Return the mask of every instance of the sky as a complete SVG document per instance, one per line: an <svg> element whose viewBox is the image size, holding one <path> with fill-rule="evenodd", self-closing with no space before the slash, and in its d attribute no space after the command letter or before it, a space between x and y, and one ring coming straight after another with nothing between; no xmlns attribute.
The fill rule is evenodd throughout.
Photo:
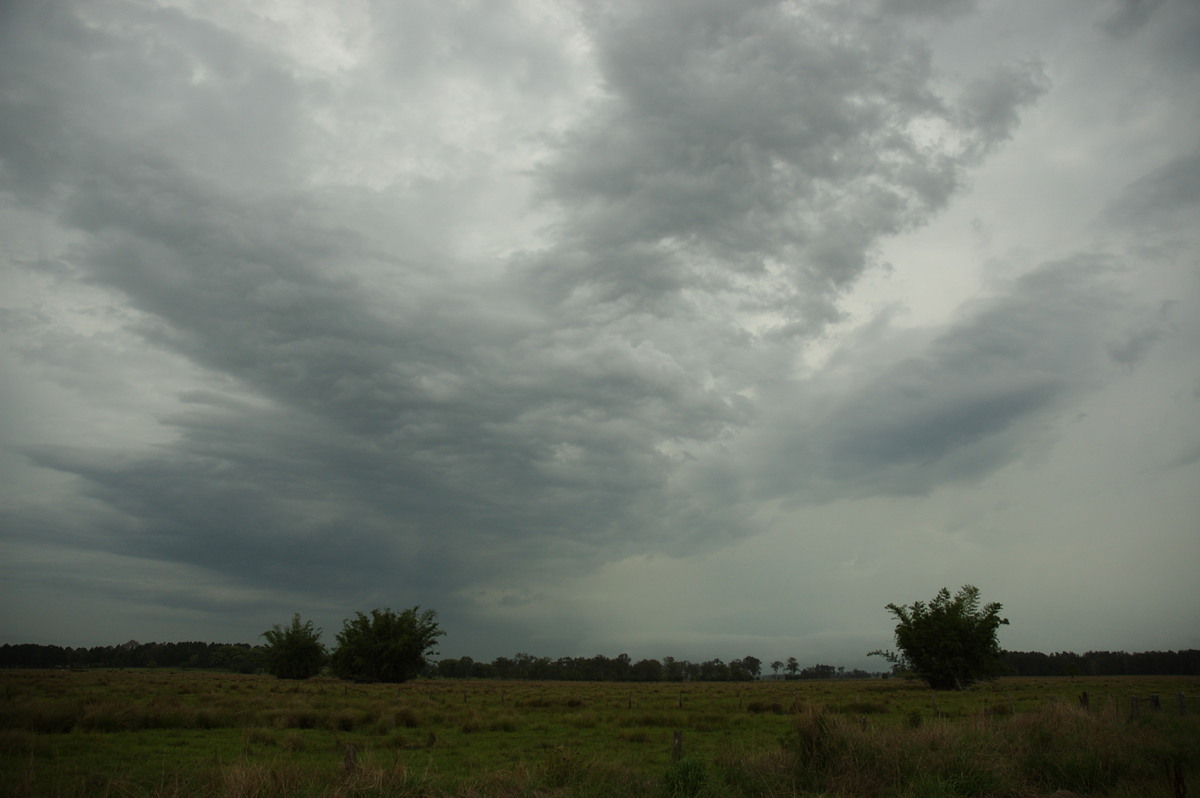
<svg viewBox="0 0 1200 798"><path fill-rule="evenodd" d="M593 656L784 659L883 669L866 651L891 647L894 620L885 608L971 583L1004 608L1000 644L1013 651L1162 650L1200 647L1200 5L1192 0L887 0L523 2L52 0L0 4L0 641L109 646L129 640L250 642L298 612L333 638L345 619L376 607L436 609L443 656Z"/></svg>

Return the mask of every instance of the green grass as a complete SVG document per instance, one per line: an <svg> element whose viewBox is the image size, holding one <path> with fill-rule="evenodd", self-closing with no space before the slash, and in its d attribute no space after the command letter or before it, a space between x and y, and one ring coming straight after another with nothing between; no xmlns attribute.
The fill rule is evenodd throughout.
<svg viewBox="0 0 1200 798"><path fill-rule="evenodd" d="M1079 795L1144 796L1172 794L1169 778L1176 766L1195 791L1200 785L1200 715L1177 715L1175 694L1200 695L1200 680L1190 678L1013 679L984 684L962 693L931 693L916 683L898 680L859 681L654 684L420 681L399 685L360 685L325 679L289 682L262 676L156 671L0 671L0 796L55 796L503 796L1038 796L1064 789ZM1160 694L1164 711L1129 719L1130 697ZM674 731L682 731L682 758L671 755ZM1079 709L1078 695L1087 690L1091 711ZM344 762L350 745L356 753L352 772Z"/></svg>

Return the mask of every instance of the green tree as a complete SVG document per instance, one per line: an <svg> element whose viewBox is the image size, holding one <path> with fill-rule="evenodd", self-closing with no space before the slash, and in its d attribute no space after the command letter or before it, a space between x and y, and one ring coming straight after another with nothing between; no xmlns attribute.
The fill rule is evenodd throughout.
<svg viewBox="0 0 1200 798"><path fill-rule="evenodd" d="M432 609L421 612L419 606L397 613L389 609L374 609L369 617L358 611L355 618L346 621L343 630L337 636L338 645L332 657L333 673L340 678L361 681L398 683L416 677L426 665L426 657L437 653L434 649L437 638L445 634L436 623L436 614Z"/></svg>
<svg viewBox="0 0 1200 798"><path fill-rule="evenodd" d="M279 678L290 679L306 679L318 674L326 659L326 648L320 641L321 629L315 629L312 621L302 622L300 615L296 612L289 627L284 628L277 624L261 635L268 641L265 650L265 666L267 671Z"/></svg>
<svg viewBox="0 0 1200 798"><path fill-rule="evenodd" d="M918 600L911 605L887 604L886 608L896 617L895 641L900 653L878 650L869 653L884 657L897 668L924 680L934 689L962 689L977 681L994 678L1003 672L1002 651L996 638L999 626L1008 624L1008 620L1000 617L1001 605L995 602L980 606L979 589L971 585L965 585L953 596L943 587L929 604Z"/></svg>

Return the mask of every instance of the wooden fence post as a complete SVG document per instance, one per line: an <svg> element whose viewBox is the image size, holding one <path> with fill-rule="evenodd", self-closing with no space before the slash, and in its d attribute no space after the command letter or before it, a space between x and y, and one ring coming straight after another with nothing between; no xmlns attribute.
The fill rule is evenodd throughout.
<svg viewBox="0 0 1200 798"><path fill-rule="evenodd" d="M1131 718L1136 719L1139 717L1139 698L1135 696L1131 698Z"/></svg>
<svg viewBox="0 0 1200 798"><path fill-rule="evenodd" d="M1157 712L1161 710L1160 698L1158 694L1152 694L1149 698L1150 704L1153 710Z"/></svg>
<svg viewBox="0 0 1200 798"><path fill-rule="evenodd" d="M355 744L347 744L344 755L344 774L346 778L352 777L356 770L356 751Z"/></svg>
<svg viewBox="0 0 1200 798"><path fill-rule="evenodd" d="M673 732L672 761L679 761L682 755L682 739L683 735L681 730L676 730Z"/></svg>
<svg viewBox="0 0 1200 798"><path fill-rule="evenodd" d="M1187 714L1186 702L1186 698L1183 692L1179 692L1177 695L1177 701L1178 705L1179 713L1182 716Z"/></svg>
<svg viewBox="0 0 1200 798"><path fill-rule="evenodd" d="M1079 701L1080 705L1085 711L1089 710L1089 697L1087 691L1082 691L1079 697Z"/></svg>

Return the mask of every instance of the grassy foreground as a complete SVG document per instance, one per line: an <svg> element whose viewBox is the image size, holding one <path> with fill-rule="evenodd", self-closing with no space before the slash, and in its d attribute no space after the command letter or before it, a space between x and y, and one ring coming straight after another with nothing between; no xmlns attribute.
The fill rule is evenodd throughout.
<svg viewBox="0 0 1200 798"><path fill-rule="evenodd" d="M932 693L916 683L897 680L864 681L649 684L529 682L418 681L400 685L360 685L320 679L292 683L262 676L156 671L0 671L0 796L463 796L899 796L906 798L953 796L1173 796L1186 786L1200 794L1200 679L1160 677L1001 680L959 694ZM1159 712L1143 701L1133 719L1131 698L1159 695ZM1193 696L1180 715L1177 695ZM1079 707L1083 690L1088 692L1090 709Z"/></svg>

